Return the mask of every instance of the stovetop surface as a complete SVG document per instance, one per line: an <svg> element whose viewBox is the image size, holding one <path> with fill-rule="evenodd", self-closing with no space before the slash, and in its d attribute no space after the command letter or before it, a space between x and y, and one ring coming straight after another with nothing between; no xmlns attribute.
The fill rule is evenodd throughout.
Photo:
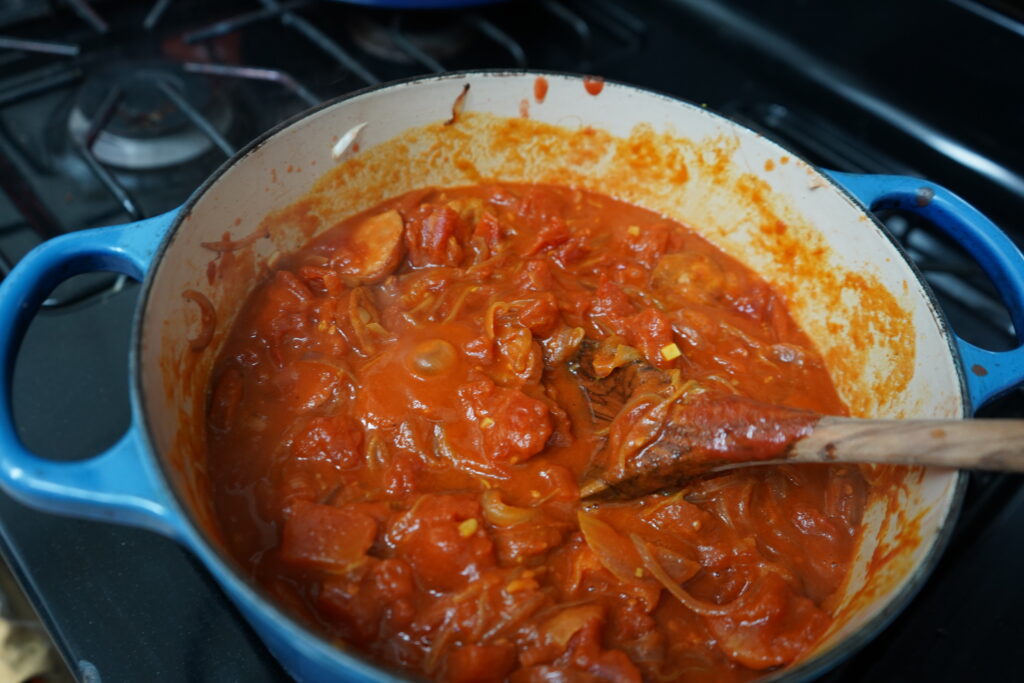
<svg viewBox="0 0 1024 683"><path fill-rule="evenodd" d="M374 82L442 69L519 66L589 72L670 92L748 124L823 166L850 171L908 173L927 177L964 195L1020 241L1024 234L1024 102L1024 30L1011 15L991 15L1001 5L974 2L840 3L725 1L522 0L461 15L466 28L440 29L451 15L401 15L355 10L340 3L288 3L295 11L275 14L275 2L94 2L92 19L77 0L36 19L34 3L12 3L0 12L0 36L61 43L50 50L78 50L78 56L27 56L0 48L0 190L0 246L0 272L46 234L130 220L173 208L234 149L278 121L310 105ZM74 672L85 681L282 681L286 676L199 564L175 543L143 531L37 513L0 494L0 546ZM1024 490L1020 476L972 474L954 540L927 584L910 606L874 641L822 680L971 680L1014 678L1024 597L1016 578L1024 574ZM112 444L128 424L126 347L138 286L99 275L63 285L33 323L19 357L14 386L15 413L25 444L49 458L82 458ZM126 172L106 163L100 177L66 128L80 91L106 64L145 59L260 71L260 80L221 79L213 84L234 113L220 138L192 162L168 169ZM986 278L968 260L911 217L892 213L881 216L926 273L955 329L971 341L994 349L1014 346L1009 319ZM182 36L258 10L270 15L216 38L190 45ZM985 415L1023 416L1024 403L1018 391L982 411ZM462 46L449 54L435 44L440 40ZM25 184L39 201L26 206Z"/></svg>

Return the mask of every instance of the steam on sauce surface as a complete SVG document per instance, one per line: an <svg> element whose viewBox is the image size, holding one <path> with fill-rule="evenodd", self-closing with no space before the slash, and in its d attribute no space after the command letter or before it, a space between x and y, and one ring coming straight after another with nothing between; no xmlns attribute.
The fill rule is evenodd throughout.
<svg viewBox="0 0 1024 683"><path fill-rule="evenodd" d="M207 421L208 463L217 514L231 551L258 581L304 618L383 664L449 681L746 680L796 660L825 630L856 541L868 487L857 468L823 466L753 467L626 503L580 504L578 484L598 452L624 457L654 439L668 403L733 395L830 414L847 414L818 355L768 284L684 226L604 196L555 186L492 184L409 193L345 221L282 262L248 299L212 373ZM591 371L612 373L638 359L664 370L672 381L649 395L634 396L615 414L583 391L572 369L582 343L598 344Z"/></svg>

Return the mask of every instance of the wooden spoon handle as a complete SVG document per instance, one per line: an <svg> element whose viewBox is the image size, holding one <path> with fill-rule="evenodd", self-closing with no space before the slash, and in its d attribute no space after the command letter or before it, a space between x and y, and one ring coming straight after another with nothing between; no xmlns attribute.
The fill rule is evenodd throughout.
<svg viewBox="0 0 1024 683"><path fill-rule="evenodd" d="M872 463L1015 471L1024 471L1024 419L935 420L877 420L823 417L810 434L796 442L785 461Z"/></svg>

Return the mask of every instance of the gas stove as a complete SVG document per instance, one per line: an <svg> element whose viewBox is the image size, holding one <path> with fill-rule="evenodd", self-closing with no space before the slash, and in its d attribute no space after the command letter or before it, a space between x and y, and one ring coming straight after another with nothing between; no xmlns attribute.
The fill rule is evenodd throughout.
<svg viewBox="0 0 1024 683"><path fill-rule="evenodd" d="M0 9L0 277L39 241L63 232L149 217L181 204L198 184L247 140L308 106L362 87L412 75L468 68L533 68L591 73L669 92L727 115L830 169L925 176L965 196L1019 242L1024 241L1024 102L1024 16L1016 4L997 0L920 0L903 3L724 0L516 0L453 11L392 11L318 0L159 0L149 3L102 0L41 3L14 0ZM203 569L175 543L142 531L36 513L0 494L0 549L73 675L83 681L282 681L286 676ZM1010 677L1016 672L1017 617L1024 609L1016 578L1024 573L1024 488L1018 476L972 473L954 538L929 582L911 604L879 637L822 680L973 680ZM113 443L128 424L127 345L137 286L124 278L99 274L74 278L56 289L29 330L15 373L14 403L22 439L34 451L55 459L81 459ZM924 272L958 334L979 345L1002 350L1016 345L1011 320L983 271L918 218L892 211L879 215ZM1017 391L982 410L986 416L1024 416L1022 396Z"/></svg>

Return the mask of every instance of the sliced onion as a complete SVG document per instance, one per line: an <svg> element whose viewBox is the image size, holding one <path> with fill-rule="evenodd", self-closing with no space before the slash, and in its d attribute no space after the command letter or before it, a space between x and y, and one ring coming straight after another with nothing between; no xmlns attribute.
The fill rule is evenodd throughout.
<svg viewBox="0 0 1024 683"><path fill-rule="evenodd" d="M370 297L369 292L366 287L359 287L352 290L348 302L348 310L350 323L359 343L359 350L368 355L376 352L376 341L391 337L390 333L380 324L379 314Z"/></svg>
<svg viewBox="0 0 1024 683"><path fill-rule="evenodd" d="M387 446L376 430L374 430L369 433L365 450L365 459L370 470L373 471L380 471L387 467L391 459Z"/></svg>
<svg viewBox="0 0 1024 683"><path fill-rule="evenodd" d="M686 607L692 611L703 616L722 616L730 614L735 608L737 602L743 593L735 600L725 605L718 605L696 599L671 579L665 570L658 562L651 552L645 541L635 534L630 534L630 539L633 543L646 569L675 597Z"/></svg>
<svg viewBox="0 0 1024 683"><path fill-rule="evenodd" d="M510 609L504 610L502 618L487 630L480 639L481 642L487 642L493 639L504 635L527 619L549 599L542 593L534 593Z"/></svg>
<svg viewBox="0 0 1024 683"><path fill-rule="evenodd" d="M545 361L549 366L553 366L564 363L571 357L576 354L585 335L583 328L577 327L573 328L563 327L548 338L541 342L544 349Z"/></svg>
<svg viewBox="0 0 1024 683"><path fill-rule="evenodd" d="M642 354L635 348L619 342L622 338L612 337L601 344L594 355L593 362L594 374L598 377L603 378L608 376L616 369L640 360Z"/></svg>
<svg viewBox="0 0 1024 683"><path fill-rule="evenodd" d="M487 521L497 526L508 527L533 520L537 515L537 510L530 508L525 508L505 504L501 499L499 491L495 489L489 489L482 494L481 501L482 514Z"/></svg>
<svg viewBox="0 0 1024 683"><path fill-rule="evenodd" d="M189 288L182 293L183 298L193 301L199 307L201 316L200 321L200 330L196 337L189 339L189 344L192 351L201 352L209 345L212 340L216 325L216 313L212 304L206 296Z"/></svg>
<svg viewBox="0 0 1024 683"><path fill-rule="evenodd" d="M596 621L600 623L604 623L604 608L600 605L593 602L579 606L566 608L550 618L541 626L541 631L549 641L557 645L564 651L572 637L590 623Z"/></svg>
<svg viewBox="0 0 1024 683"><path fill-rule="evenodd" d="M587 544L597 557L600 562L611 574L624 583L632 585L652 585L649 581L638 575L642 560L626 538L607 523L590 514L579 511L577 516L581 531Z"/></svg>
<svg viewBox="0 0 1024 683"><path fill-rule="evenodd" d="M451 322L456 317L463 307L468 297L480 290L480 286L470 286L464 288L457 296L443 322L446 323Z"/></svg>
<svg viewBox="0 0 1024 683"><path fill-rule="evenodd" d="M495 335L494 325L497 317L509 310L509 306L508 302L502 301L497 301L490 304L484 315L483 328L488 339L494 339Z"/></svg>

